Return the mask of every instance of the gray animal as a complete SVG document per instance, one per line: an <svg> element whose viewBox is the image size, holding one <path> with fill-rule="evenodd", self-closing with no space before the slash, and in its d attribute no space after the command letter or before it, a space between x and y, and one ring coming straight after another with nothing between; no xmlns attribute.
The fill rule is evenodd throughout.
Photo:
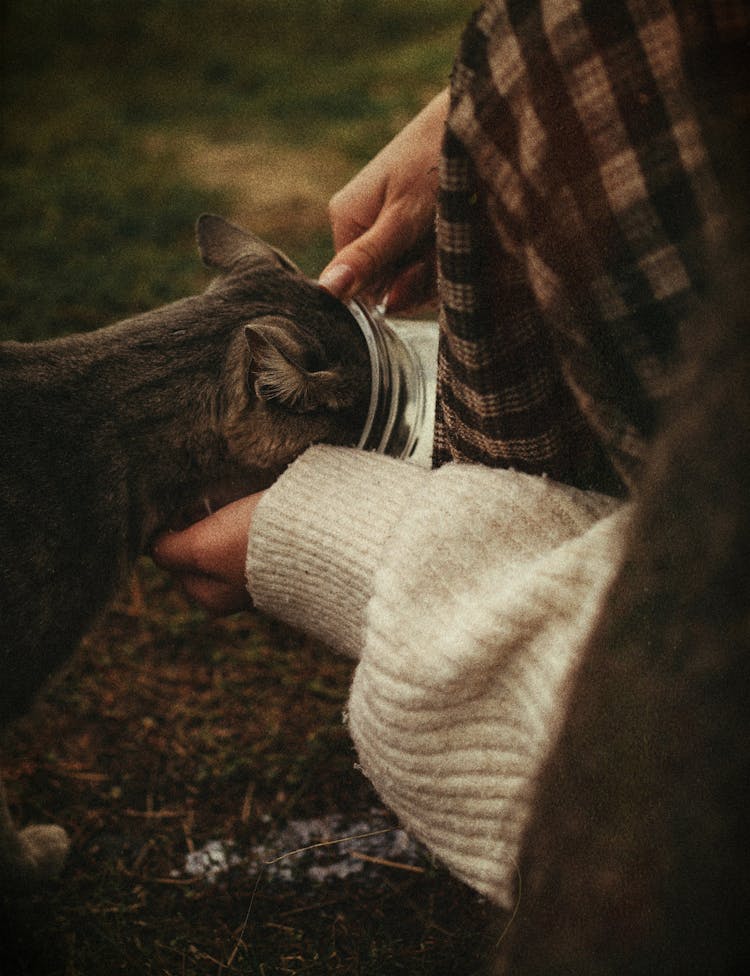
<svg viewBox="0 0 750 976"><path fill-rule="evenodd" d="M0 344L0 718L2 725L25 709L40 686L70 654L156 533L187 518L207 500L216 506L270 484L290 461L315 441L353 445L364 424L370 393L369 361L365 341L345 307L305 277L283 254L220 217L203 215L196 229L203 262L221 273L205 292L94 332L44 342ZM42 825L15 831L0 781L0 880L23 882L56 872L69 845L62 828Z"/></svg>

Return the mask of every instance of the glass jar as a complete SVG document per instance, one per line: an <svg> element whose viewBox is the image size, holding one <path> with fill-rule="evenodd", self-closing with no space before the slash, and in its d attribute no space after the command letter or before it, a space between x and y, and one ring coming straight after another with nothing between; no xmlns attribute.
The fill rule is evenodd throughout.
<svg viewBox="0 0 750 976"><path fill-rule="evenodd" d="M435 321L389 320L377 309L369 309L356 299L347 306L366 340L371 366L371 394L367 418L357 447L412 461L427 467L431 467L437 368L438 326Z"/></svg>

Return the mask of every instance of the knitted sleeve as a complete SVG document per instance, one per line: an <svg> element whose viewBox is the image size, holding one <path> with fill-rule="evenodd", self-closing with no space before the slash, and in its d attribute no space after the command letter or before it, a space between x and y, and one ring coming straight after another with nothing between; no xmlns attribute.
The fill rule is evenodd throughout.
<svg viewBox="0 0 750 976"><path fill-rule="evenodd" d="M434 472L374 454L316 446L291 466L259 505L250 540L247 569L255 605L303 629L357 660L348 709L348 723L363 768L384 800L402 820L456 875L501 904L512 905L515 894L516 854L529 813L536 777L563 717L567 681L617 567L629 509L606 497L570 488L540 477L467 465L448 465Z"/></svg>

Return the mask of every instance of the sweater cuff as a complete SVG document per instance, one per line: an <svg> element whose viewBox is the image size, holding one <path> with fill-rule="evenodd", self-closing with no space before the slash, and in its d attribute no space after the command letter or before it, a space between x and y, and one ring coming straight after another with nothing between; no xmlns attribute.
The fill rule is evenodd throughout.
<svg viewBox="0 0 750 976"><path fill-rule="evenodd" d="M429 472L415 465L376 454L321 445L312 447L293 463L265 495L255 512L250 534L247 559L248 589L256 607L316 638L349 657L358 658L362 649L365 610L373 591L373 575L380 562L380 553L410 500L419 492Z"/></svg>

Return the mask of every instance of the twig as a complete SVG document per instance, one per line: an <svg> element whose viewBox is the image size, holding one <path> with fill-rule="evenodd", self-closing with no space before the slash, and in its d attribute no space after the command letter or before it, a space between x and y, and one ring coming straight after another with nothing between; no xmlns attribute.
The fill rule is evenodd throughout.
<svg viewBox="0 0 750 976"><path fill-rule="evenodd" d="M350 856L359 860L391 868L394 868L415 873L424 874L425 870L423 867L407 864L369 855L358 851L351 851Z"/></svg>
<svg viewBox="0 0 750 976"><path fill-rule="evenodd" d="M123 812L126 816L148 819L167 819L185 817L186 811L182 810L166 809L156 810L139 810L131 808L126 808Z"/></svg>
<svg viewBox="0 0 750 976"><path fill-rule="evenodd" d="M395 828L385 828L360 834L324 841L286 852L274 858L261 863L261 869L258 873L247 911L235 944L227 960L226 966L227 970L231 968L239 950L244 944L243 940L250 918L255 898L265 867L276 863L291 856L315 849L344 843L349 841L362 839L391 832Z"/></svg>
<svg viewBox="0 0 750 976"><path fill-rule="evenodd" d="M187 886L195 884L204 879L198 878L192 878L182 879L178 878L150 877L142 875L134 871L122 867L121 873L133 879L142 884L157 884L177 886Z"/></svg>
<svg viewBox="0 0 750 976"><path fill-rule="evenodd" d="M272 859L262 862L266 865L271 865L286 858L315 849L340 844L351 841L363 839L391 832L395 828L386 828L378 830L344 837L320 842L303 847L287 852Z"/></svg>
<svg viewBox="0 0 750 976"><path fill-rule="evenodd" d="M511 915L503 929L496 943L497 948L505 938L515 919L521 903L522 893L522 877L519 865L516 861L507 851L506 855L513 865L515 869L518 880L518 890L516 902Z"/></svg>

